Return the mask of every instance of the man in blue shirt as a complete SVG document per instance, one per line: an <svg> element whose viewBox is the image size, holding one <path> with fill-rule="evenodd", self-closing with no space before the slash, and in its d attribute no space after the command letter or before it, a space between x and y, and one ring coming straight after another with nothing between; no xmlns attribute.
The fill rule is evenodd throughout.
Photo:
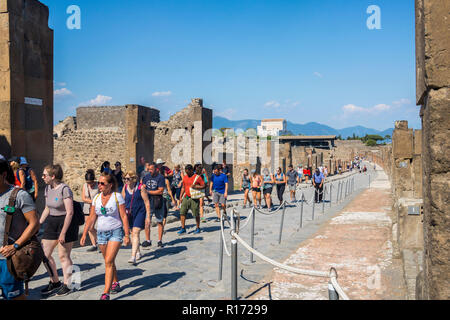
<svg viewBox="0 0 450 320"><path fill-rule="evenodd" d="M213 196L213 201L215 205L217 216L218 216L217 221L220 221L220 206L226 214L226 201L228 193L228 179L227 175L221 172L219 166L221 165L215 165L213 173L210 180L210 192Z"/></svg>
<svg viewBox="0 0 450 320"><path fill-rule="evenodd" d="M164 208L165 205L163 195L165 184L165 178L161 175L157 169L156 164L152 163L149 167L149 173L142 180L143 187L142 188L146 190L149 196L150 202L150 206L151 216L154 215L156 219L158 226L158 247L163 247L162 240L163 230ZM151 245L150 236L151 220L146 219L145 228L146 241L142 242L142 247L147 250Z"/></svg>
<svg viewBox="0 0 450 320"><path fill-rule="evenodd" d="M313 175L312 180L312 181L315 188L316 189L315 194L315 201L316 203L320 203L322 201L323 195L323 185L325 178L322 172L321 173L318 167Z"/></svg>

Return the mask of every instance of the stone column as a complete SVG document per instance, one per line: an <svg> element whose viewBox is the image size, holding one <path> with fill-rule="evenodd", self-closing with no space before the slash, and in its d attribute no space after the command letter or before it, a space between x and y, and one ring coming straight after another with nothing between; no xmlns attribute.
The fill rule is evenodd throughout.
<svg viewBox="0 0 450 320"><path fill-rule="evenodd" d="M423 153L422 157L423 167L424 223L424 267L423 274L418 276L417 297L424 299L439 299L446 300L450 299L450 243L449 239L450 227L450 195L449 191L450 185L449 173L450 169L450 143L448 133L450 129L450 1L426 0L416 0L416 51L417 79L417 105L421 105Z"/></svg>
<svg viewBox="0 0 450 320"><path fill-rule="evenodd" d="M49 8L36 0L0 0L0 149L6 158L12 155L19 156L25 156L39 177L44 166L53 162L53 31L48 26ZM39 185L42 192L43 185Z"/></svg>

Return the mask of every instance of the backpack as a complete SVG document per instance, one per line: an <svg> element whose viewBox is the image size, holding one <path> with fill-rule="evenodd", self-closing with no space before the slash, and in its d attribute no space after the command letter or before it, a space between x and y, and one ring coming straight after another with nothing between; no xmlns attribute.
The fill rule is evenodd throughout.
<svg viewBox="0 0 450 320"><path fill-rule="evenodd" d="M8 270L17 281L25 281L25 292L28 296L28 283L32 277L38 270L45 257L44 252L35 234L33 235L30 240L21 246L12 257L7 258L7 264ZM3 241L3 246L8 246L8 238L15 241L18 239L11 239L9 235L14 214L18 214L15 208L17 195L19 191L24 190L16 187L12 192L10 197L8 207L14 208L14 212L10 213L7 212L6 218L4 238Z"/></svg>
<svg viewBox="0 0 450 320"><path fill-rule="evenodd" d="M19 174L20 170L24 171L25 177L25 192L26 190L29 194L30 193L34 192L34 183L31 177L30 170L31 172L31 168L23 169L21 168L16 171L16 178L20 183L20 176Z"/></svg>
<svg viewBox="0 0 450 320"><path fill-rule="evenodd" d="M79 226L80 226L84 225L85 221L85 217L82 203L81 203L77 201L73 201L73 216L72 220Z"/></svg>

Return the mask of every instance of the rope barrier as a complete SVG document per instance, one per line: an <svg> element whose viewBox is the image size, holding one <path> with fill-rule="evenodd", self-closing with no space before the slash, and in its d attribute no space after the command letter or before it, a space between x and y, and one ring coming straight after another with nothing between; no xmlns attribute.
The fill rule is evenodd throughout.
<svg viewBox="0 0 450 320"><path fill-rule="evenodd" d="M274 211L270 212L265 212L255 207L254 206L255 211L256 211L262 214L267 215L273 215L277 213L286 206L287 202L286 201L282 201L284 202Z"/></svg>
<svg viewBox="0 0 450 320"><path fill-rule="evenodd" d="M245 228L248 224L250 220L250 219L254 213L254 212L255 211L253 207L252 209L249 216L248 215L247 220L245 224L241 227L240 228L241 230ZM236 212L236 211L234 208L235 212Z"/></svg>
<svg viewBox="0 0 450 320"><path fill-rule="evenodd" d="M306 270L293 267L282 264L278 262L267 257L256 250L252 248L235 232L231 231L231 235L239 242L248 250L263 260L275 266L290 272L303 275L309 276L326 278L330 278L332 284L335 289L341 297L345 300L350 300L343 290L339 284L337 280L337 273L333 267L329 273L325 272L318 271L312 270Z"/></svg>

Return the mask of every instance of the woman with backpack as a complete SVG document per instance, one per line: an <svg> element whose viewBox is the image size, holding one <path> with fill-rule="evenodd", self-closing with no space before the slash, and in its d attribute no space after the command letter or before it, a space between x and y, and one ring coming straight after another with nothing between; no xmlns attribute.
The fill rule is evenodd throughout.
<svg viewBox="0 0 450 320"><path fill-rule="evenodd" d="M277 169L277 173L275 175L275 182L277 191L277 195L280 203L280 206L283 202L283 196L287 182L286 175L283 173L281 168L280 167Z"/></svg>
<svg viewBox="0 0 450 320"><path fill-rule="evenodd" d="M95 180L95 173L93 169L88 169L85 175L85 179L86 183L83 185L82 194L82 199L83 203L89 205L89 209L88 214L91 208L94 197L99 193L98 184ZM97 236L96 229L94 228L89 232L89 236L91 241L92 247L87 250L89 252L94 252L98 250L97 241Z"/></svg>
<svg viewBox="0 0 450 320"><path fill-rule="evenodd" d="M42 240L42 245L45 255L49 262L50 269L47 270L51 276L49 285L40 291L44 295L49 295L56 292L57 296L65 296L73 291L68 287L72 276L72 272L73 264L70 256L74 242L78 240L78 235L79 227L73 218L74 213L73 194L71 188L62 182L63 176L63 171L60 165L49 165L44 168L42 177L46 185L45 192L45 208L40 219L41 225L46 222ZM57 271L56 264L52 256L53 251L58 246L59 259L62 267L64 278L64 283L60 282Z"/></svg>
<svg viewBox="0 0 450 320"><path fill-rule="evenodd" d="M25 157L20 157L19 161L20 168L16 172L16 176L18 180L19 180L21 184L21 188L28 192L32 197L35 202L38 195L38 181L33 169L29 165Z"/></svg>
<svg viewBox="0 0 450 320"><path fill-rule="evenodd" d="M30 241L39 230L39 218L35 208L35 205L30 195L22 190L15 188L12 182L14 182L14 174L7 161L3 159L0 162L0 209L0 225L5 226L7 217L6 212L14 211L9 229L9 235L7 243L4 243L4 228L0 228L0 287L2 295L5 300L25 300L24 281L17 280L11 272L18 272L9 270L7 259L18 255L18 250L22 249L23 246ZM11 262L15 261L11 259Z"/></svg>
<svg viewBox="0 0 450 320"><path fill-rule="evenodd" d="M273 190L274 178L272 174L271 175L269 169L265 168L263 171L263 179L262 183L264 199L267 207L269 211L272 210L272 202L271 195Z"/></svg>
<svg viewBox="0 0 450 320"><path fill-rule="evenodd" d="M178 212L181 202L180 196L182 185L182 183L184 175L182 171L181 172L181 167L180 165L176 165L173 172L172 187L172 194L175 195L176 202L176 206L175 210L177 210Z"/></svg>
<svg viewBox="0 0 450 320"><path fill-rule="evenodd" d="M131 236L132 250L131 257L127 262L136 266L136 261L141 260L140 245L140 232L145 229L145 220L150 218L150 212L146 213L146 208L150 208L148 193L143 191L142 186L139 182L137 174L133 171L128 171L124 176L125 185L122 191L122 196L125 200L125 206L129 222L129 226L131 229Z"/></svg>
<svg viewBox="0 0 450 320"><path fill-rule="evenodd" d="M79 244L84 247L88 231L89 231L98 219L97 230L97 234L98 244L102 252L105 263L105 288L100 300L110 300L110 294L115 294L121 291L116 269L115 260L122 243L125 247L130 244L130 232L128 220L125 207L125 201L120 193L117 192L117 182L112 174L103 173L99 180L99 193L94 199L90 214L85 227Z"/></svg>

